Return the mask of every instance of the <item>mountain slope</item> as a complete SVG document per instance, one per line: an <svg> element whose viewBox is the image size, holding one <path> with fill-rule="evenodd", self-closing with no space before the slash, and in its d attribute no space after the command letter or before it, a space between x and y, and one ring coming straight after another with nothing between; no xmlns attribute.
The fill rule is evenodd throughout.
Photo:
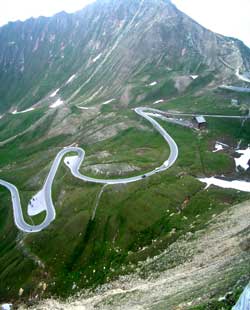
<svg viewBox="0 0 250 310"><path fill-rule="evenodd" d="M158 120L178 144L179 156L175 165L167 171L145 178L136 183L105 186L84 182L73 177L62 162L53 183L52 196L56 211L56 218L46 230L36 234L22 234L15 226L9 192L0 187L0 302L31 303L50 296L67 297L86 289L85 293L89 296L89 290L138 271L140 277L150 279L173 267L182 268L190 248L185 241L192 236L199 238L201 230L206 235L209 223L222 213L226 216L232 206L250 199L250 194L211 186L206 190L198 178L224 175L229 179L248 180L250 170L235 169L235 149L250 144L250 125L245 117L249 111L249 94L232 93L217 87L223 83L246 86L247 82L238 80L237 75L249 70L250 50L238 40L224 37L207 30L178 10L170 1L156 0L100 0L74 14L61 13L51 18L44 17L9 24L0 29L0 178L14 184L19 190L25 220L32 225L42 223L45 212L33 217L28 217L27 208L30 198L40 191L58 152L69 145L82 147L87 153L81 168L81 173L97 178L117 178L141 175L160 166L169 155L169 149L160 135L132 110L137 105L148 106L168 111L191 113L199 115L212 114L244 116L244 120L239 119L207 118L207 130L180 126L183 122L189 126L193 120L192 116L167 122ZM217 253L227 264L226 269L218 268L205 287L207 299L211 296L218 299L221 295L247 281L248 249L240 251L235 266L231 246L226 247L231 238L225 240L223 250ZM197 301L202 295L191 286L188 298ZM179 251L178 240L184 240L188 251ZM241 235L247 243L249 234L242 225ZM225 229L233 239L235 232L225 223ZM216 263L217 258L207 260L207 268ZM176 281L176 295L183 296ZM222 150L213 152L219 140ZM229 271L230 282L222 271ZM214 277L226 278L218 283ZM149 260L162 257L149 265ZM238 247L238 240L233 249Z"/></svg>
<svg viewBox="0 0 250 310"><path fill-rule="evenodd" d="M74 14L61 13L51 18L45 18L31 19L25 22L10 23L0 29L0 110L5 111L12 107L27 108L46 98L51 91L61 88L61 96L70 103L83 100L99 91L99 96L108 97L114 94L123 98L124 89L131 93L129 85L140 77L140 81L149 74L159 70L163 76L175 79L176 75L200 74L207 75L212 72L218 83L231 78L234 74L233 70L226 67L225 63L236 69L240 67L243 71L250 71L250 51L237 40L221 36L207 30L179 11L170 1L158 0L131 1L111 0L109 1L98 1L79 12ZM76 74L72 82L67 84L68 79ZM122 100L125 104L130 102L130 97L126 100Z"/></svg>

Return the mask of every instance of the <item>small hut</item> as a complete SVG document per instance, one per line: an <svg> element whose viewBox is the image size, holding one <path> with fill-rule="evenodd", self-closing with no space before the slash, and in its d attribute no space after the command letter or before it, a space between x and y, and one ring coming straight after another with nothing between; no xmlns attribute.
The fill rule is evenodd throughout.
<svg viewBox="0 0 250 310"><path fill-rule="evenodd" d="M196 123L197 128L202 129L208 128L207 127L207 123L205 118L203 117L205 116L195 116L194 119L195 125Z"/></svg>

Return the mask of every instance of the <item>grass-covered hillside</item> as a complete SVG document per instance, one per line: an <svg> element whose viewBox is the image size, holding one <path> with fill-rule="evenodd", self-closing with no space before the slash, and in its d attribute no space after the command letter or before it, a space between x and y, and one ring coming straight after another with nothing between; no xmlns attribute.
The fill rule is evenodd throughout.
<svg viewBox="0 0 250 310"><path fill-rule="evenodd" d="M236 173L233 157L233 150L241 139L242 148L249 143L249 121L208 118L208 130L200 131L158 120L175 140L179 148L179 157L176 163L171 169L137 183L104 187L76 180L65 166L61 165L53 185L53 198L57 214L56 220L43 232L29 235L18 232L14 225L10 197L6 190L1 189L1 249L0 292L1 300L21 300L29 297L54 295L66 297L82 288L92 288L115 279L120 275L134 272L138 263L160 253L187 233L193 233L206 228L209 221L223 211L228 210L234 205L250 198L249 194L232 190L226 190L214 187L204 190L204 185L198 181L197 177L219 175L225 175L230 178L243 178L248 176ZM54 157L62 147L75 143L86 150L86 157L81 169L83 173L97 177L106 177L111 178L136 175L159 167L169 154L168 146L159 134L149 124L130 109L118 109L118 103L114 102L100 109L82 110L71 107L51 111L41 110L33 111L20 115L9 115L3 119L1 130L1 140L5 141L14 135L22 134L14 139L3 143L1 147L1 178L15 184L20 191L23 209L25 214L28 201L42 186ZM230 94L212 92L202 96L188 96L159 104L158 108L165 110L177 110L185 112L205 112L221 114L244 114L246 110L231 106ZM213 154L214 144L218 140L228 144L230 149ZM39 223L45 218L43 213L31 219L26 215L26 220L30 223ZM77 134L66 133L71 119L78 130ZM60 122L64 122L66 130L58 130ZM18 299L19 288L24 290L22 296ZM42 289L41 282L46 283L46 291ZM99 202L97 195L103 190ZM6 126L10 127L12 131L6 131ZM33 131L29 126L35 126Z"/></svg>
<svg viewBox="0 0 250 310"><path fill-rule="evenodd" d="M135 183L105 186L81 181L73 177L62 161L53 183L52 196L56 211L56 219L44 231L34 234L25 234L15 227L10 192L0 186L0 303L5 302L32 304L46 297L68 297L78 292L89 293L88 289L99 292L108 287L115 287L136 274L140 280L172 279L175 284L185 280L184 286L169 285L175 289L164 296L153 309L166 309L166 305L175 309L228 309L249 279L249 233L246 227L249 192L204 185L199 178L216 176L223 179L249 181L250 170L235 167L236 148L246 149L250 142L250 120L246 118L213 118L208 115L249 116L250 94L219 89L222 84L250 87L246 81L240 80L239 75L250 71L250 50L237 40L216 34L204 28L178 10L170 1L160 0L98 0L75 14L60 13L50 18L41 17L23 22L10 23L0 28L0 178L14 184L19 190L25 221L30 224L40 224L46 216L45 211L34 217L28 217L27 207L31 198L41 190L56 155L66 146L80 146L87 153L80 169L82 174L98 178L119 178L140 175L160 167L167 159L170 153L169 145L148 122L135 113L134 108L141 106L154 108L175 114L181 112L189 115L157 120L168 132L178 145L179 155L175 164L169 169ZM184 128L183 123L194 123L192 115L206 115L207 125L202 131L193 126ZM218 297L232 290L229 299L218 302ZM213 152L218 141L224 144L223 150ZM219 250L214 252L210 249L218 238ZM196 277L189 283L189 270ZM178 272L171 278L172 271Z"/></svg>

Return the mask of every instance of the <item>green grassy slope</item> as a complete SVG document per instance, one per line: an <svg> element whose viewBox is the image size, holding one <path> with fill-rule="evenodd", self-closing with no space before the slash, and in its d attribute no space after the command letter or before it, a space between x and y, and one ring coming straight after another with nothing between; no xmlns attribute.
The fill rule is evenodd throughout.
<svg viewBox="0 0 250 310"><path fill-rule="evenodd" d="M43 232L25 237L25 248L43 262L45 269L38 266L33 257L29 255L17 246L18 233L13 224L11 205L9 195L5 190L1 190L1 243L1 258L3 263L0 275L0 284L1 296L16 299L20 288L24 288L23 297L41 293L38 282L45 281L48 285L46 294L55 294L61 296L68 296L82 287L92 287L133 271L139 261L155 255L166 248L183 234L205 228L209 219L238 202L250 198L249 194L215 188L204 191L204 185L197 181L196 177L220 174L231 176L235 174L234 163L230 152L212 153L213 143L221 137L235 146L240 138L244 144L249 143L249 121L242 127L240 121L208 119L208 131L200 132L159 121L177 142L180 153L177 162L170 170L137 183L124 186L109 186L105 189L98 206L94 220L91 220L101 186L78 181L72 177L66 167L61 166L53 186L53 197L57 213L56 221ZM81 145L86 151L87 157L83 167L105 163L126 163L138 167L142 173L158 166L167 158L169 150L160 135L151 129L149 124L128 110L117 110L115 105L111 105L107 113L116 119L127 117L145 129L131 128L121 132L113 137L94 144ZM40 189L48 171L49 165L60 148L72 142L71 136L60 136L39 142L42 137L47 134L52 120L48 117L37 131L27 134L8 144L1 149L3 157L1 177L17 185L20 190L24 208L31 196ZM214 99L213 113L233 113L225 100L219 102ZM207 97L199 98L197 109L206 109L209 102ZM184 108L188 110L193 104L193 98L186 97ZM97 155L105 151L109 155L103 159ZM179 107L175 101L161 106L175 105ZM34 222L40 222L44 215L40 215ZM19 274L18 281L15 280L15 274ZM111 123L104 119L106 125ZM92 173L96 178L100 175ZM6 134L3 127L3 136Z"/></svg>

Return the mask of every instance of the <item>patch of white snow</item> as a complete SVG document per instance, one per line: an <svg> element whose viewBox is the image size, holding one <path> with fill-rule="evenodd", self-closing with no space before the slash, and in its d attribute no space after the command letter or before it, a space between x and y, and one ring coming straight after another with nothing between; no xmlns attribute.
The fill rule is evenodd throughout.
<svg viewBox="0 0 250 310"><path fill-rule="evenodd" d="M215 149L212 151L215 153L223 150L225 148L220 144L216 143L215 145Z"/></svg>
<svg viewBox="0 0 250 310"><path fill-rule="evenodd" d="M53 92L50 96L52 98L56 96L60 89L59 87L58 89Z"/></svg>
<svg viewBox="0 0 250 310"><path fill-rule="evenodd" d="M222 188L233 189L240 190L238 191L250 192L250 182L234 180L235 181L228 181L219 179L214 177L209 177L211 178L200 178L199 181L200 181L207 184L206 189L210 187L212 185L214 185Z"/></svg>
<svg viewBox="0 0 250 310"><path fill-rule="evenodd" d="M16 111L18 110L13 111L12 113L13 115L26 113L29 112L33 111L34 109L35 108L31 108L18 112Z"/></svg>
<svg viewBox="0 0 250 310"><path fill-rule="evenodd" d="M94 63L101 58L102 54L101 52L98 56L97 56L92 60L93 62Z"/></svg>
<svg viewBox="0 0 250 310"><path fill-rule="evenodd" d="M245 170L247 170L249 168L250 154L250 147L249 147L245 150L237 150L236 152L242 155L238 158L235 158L235 161L236 167L240 166Z"/></svg>
<svg viewBox="0 0 250 310"><path fill-rule="evenodd" d="M9 304L5 303L7 304L2 304L0 307L1 310L11 310L12 308L12 304Z"/></svg>
<svg viewBox="0 0 250 310"><path fill-rule="evenodd" d="M106 100L103 104L102 102L102 105L106 105L114 101L115 100L117 99L112 99L107 101Z"/></svg>
<svg viewBox="0 0 250 310"><path fill-rule="evenodd" d="M198 75L190 75L190 77L194 80L195 80L200 76Z"/></svg>
<svg viewBox="0 0 250 310"><path fill-rule="evenodd" d="M70 83L75 79L76 75L77 74L75 74L71 76L66 83L66 85Z"/></svg>
<svg viewBox="0 0 250 310"><path fill-rule="evenodd" d="M77 106L79 109L84 110L89 110L91 108L87 107L83 107Z"/></svg>
<svg viewBox="0 0 250 310"><path fill-rule="evenodd" d="M221 142L216 141L215 148L213 152L214 152L214 153L222 150L229 147L228 145Z"/></svg>
<svg viewBox="0 0 250 310"><path fill-rule="evenodd" d="M50 108L56 108L60 106L64 103L61 99L58 99L56 102L51 105L50 104Z"/></svg>
<svg viewBox="0 0 250 310"><path fill-rule="evenodd" d="M152 103L155 105L156 104L163 103L165 101L162 99L160 100L158 100Z"/></svg>
<svg viewBox="0 0 250 310"><path fill-rule="evenodd" d="M157 81L155 81L151 83L147 86L154 86L158 84Z"/></svg>

